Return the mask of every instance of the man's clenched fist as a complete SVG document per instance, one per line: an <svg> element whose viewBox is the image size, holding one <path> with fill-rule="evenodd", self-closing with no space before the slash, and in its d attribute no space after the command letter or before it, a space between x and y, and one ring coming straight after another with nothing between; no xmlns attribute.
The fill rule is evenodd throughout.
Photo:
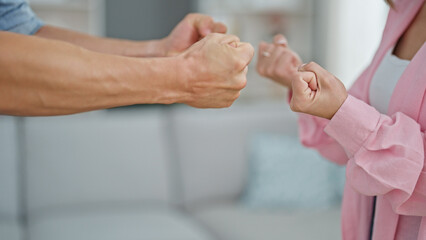
<svg viewBox="0 0 426 240"><path fill-rule="evenodd" d="M183 89L187 96L183 103L198 108L218 108L229 107L239 96L241 91L246 85L247 67L254 55L254 49L250 44L241 42L237 36L213 33L208 35L203 39L192 46L188 50L177 56L178 64L178 80Z"/></svg>
<svg viewBox="0 0 426 240"><path fill-rule="evenodd" d="M212 17L205 15L199 14L193 13L195 14L188 14L173 30L168 37L165 38L161 41L163 46L164 52L164 56L174 56L181 53L187 49L192 45L209 34L212 33L221 33L223 34L227 32L227 28L224 24L219 22L215 22Z"/></svg>

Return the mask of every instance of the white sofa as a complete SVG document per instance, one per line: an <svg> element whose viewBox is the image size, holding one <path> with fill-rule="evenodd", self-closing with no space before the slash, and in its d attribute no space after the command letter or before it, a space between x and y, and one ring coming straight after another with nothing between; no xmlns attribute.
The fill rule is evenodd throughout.
<svg viewBox="0 0 426 240"><path fill-rule="evenodd" d="M22 118L0 117L0 239L15 240L180 240L323 239L340 239L339 206L328 210L287 212L283 211L269 212L248 210L238 202L247 180L247 140L252 133L261 131L297 135L296 116L288 110L285 103L275 102L235 106L224 110L198 110L183 106L150 106L107 110L62 117Z"/></svg>

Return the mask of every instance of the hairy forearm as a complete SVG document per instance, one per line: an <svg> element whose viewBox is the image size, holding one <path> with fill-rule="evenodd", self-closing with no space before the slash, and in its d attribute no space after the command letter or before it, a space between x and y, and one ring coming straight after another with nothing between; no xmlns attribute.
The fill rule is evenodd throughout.
<svg viewBox="0 0 426 240"><path fill-rule="evenodd" d="M41 28L35 35L40 37L68 42L93 51L110 54L134 57L161 57L165 55L165 51L163 47L163 40L141 41L135 41L98 37L57 27L46 25Z"/></svg>
<svg viewBox="0 0 426 240"><path fill-rule="evenodd" d="M183 94L179 92L179 88L175 69L179 63L173 58L153 58L141 59L124 57L93 52L61 41L48 40L40 38L4 32L0 32L0 114L32 116L61 115L119 106L146 103L171 103L183 101Z"/></svg>

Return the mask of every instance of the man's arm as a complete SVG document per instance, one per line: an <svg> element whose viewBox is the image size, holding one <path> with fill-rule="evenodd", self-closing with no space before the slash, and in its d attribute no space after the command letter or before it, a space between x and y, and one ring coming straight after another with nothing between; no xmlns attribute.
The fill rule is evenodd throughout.
<svg viewBox="0 0 426 240"><path fill-rule="evenodd" d="M164 40L140 41L125 40L109 38L103 38L90 35L74 31L48 25L45 25L38 30L34 35L40 37L68 42L90 50L103 53L133 57L161 57L165 56Z"/></svg>
<svg viewBox="0 0 426 240"><path fill-rule="evenodd" d="M62 41L58 41L0 31L0 114L33 116L38 115L62 115L125 105L159 103L163 104L182 103L198 107L225 107L230 105L238 96L241 89L245 86L246 76L245 68L253 56L253 48L247 44L240 43L238 38L232 36L217 34L210 35L177 57L161 58L131 58L94 52Z"/></svg>
<svg viewBox="0 0 426 240"><path fill-rule="evenodd" d="M165 80L175 79L176 75L173 70L175 65L174 59L170 58L146 59L130 58L93 52L61 41L55 41L34 37L5 32L0 32L0 113L11 115L57 115L68 114L118 106L142 103L169 103L181 101L179 89Z"/></svg>
<svg viewBox="0 0 426 240"><path fill-rule="evenodd" d="M182 52L201 39L211 33L226 33L227 29L225 25L215 21L209 16L198 14L188 14L173 30L170 35L162 39L147 41L136 41L97 37L57 27L46 25L40 28L35 35L40 37L68 42L96 52L133 57L160 57L171 56Z"/></svg>

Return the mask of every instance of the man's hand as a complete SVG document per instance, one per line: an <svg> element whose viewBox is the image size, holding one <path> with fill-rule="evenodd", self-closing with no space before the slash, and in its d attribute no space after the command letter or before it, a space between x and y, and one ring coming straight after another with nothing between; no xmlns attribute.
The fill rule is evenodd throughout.
<svg viewBox="0 0 426 240"><path fill-rule="evenodd" d="M259 74L265 77L269 78L282 85L286 87L291 88L291 82L293 78L297 75L297 69L302 63L299 56L293 51L288 47L286 38L282 35L276 35L274 39L274 44L269 44L263 41L259 46L259 53L258 57L257 70Z"/></svg>
<svg viewBox="0 0 426 240"><path fill-rule="evenodd" d="M184 51L204 37L211 33L227 33L227 27L223 23L215 22L212 17L200 14L189 14L174 28L170 35L161 41L164 49L164 56L174 56Z"/></svg>
<svg viewBox="0 0 426 240"><path fill-rule="evenodd" d="M314 62L312 62L300 67L298 77L295 77L292 82L292 88L293 92L290 105L292 110L296 112L301 112L320 117L328 119L331 119L339 109L347 98L348 94L342 82L330 73Z"/></svg>
<svg viewBox="0 0 426 240"><path fill-rule="evenodd" d="M100 109L137 104L163 104L182 103L201 108L216 108L230 106L239 95L240 90L245 86L247 66L253 55L253 48L248 44L239 42L238 37L219 34L211 34L178 56L165 58L141 58L125 57L94 52L62 41L50 40L39 37L29 36L0 31L0 100L0 114L4 114L24 116L41 116L70 114Z"/></svg>
<svg viewBox="0 0 426 240"><path fill-rule="evenodd" d="M177 57L178 67L178 78L179 84L188 97L183 103L198 108L216 108L229 107L239 96L241 91L246 85L247 67L254 55L254 49L250 44L240 42L238 37L231 35L226 35L214 33L208 35L203 39L195 44L186 51Z"/></svg>

